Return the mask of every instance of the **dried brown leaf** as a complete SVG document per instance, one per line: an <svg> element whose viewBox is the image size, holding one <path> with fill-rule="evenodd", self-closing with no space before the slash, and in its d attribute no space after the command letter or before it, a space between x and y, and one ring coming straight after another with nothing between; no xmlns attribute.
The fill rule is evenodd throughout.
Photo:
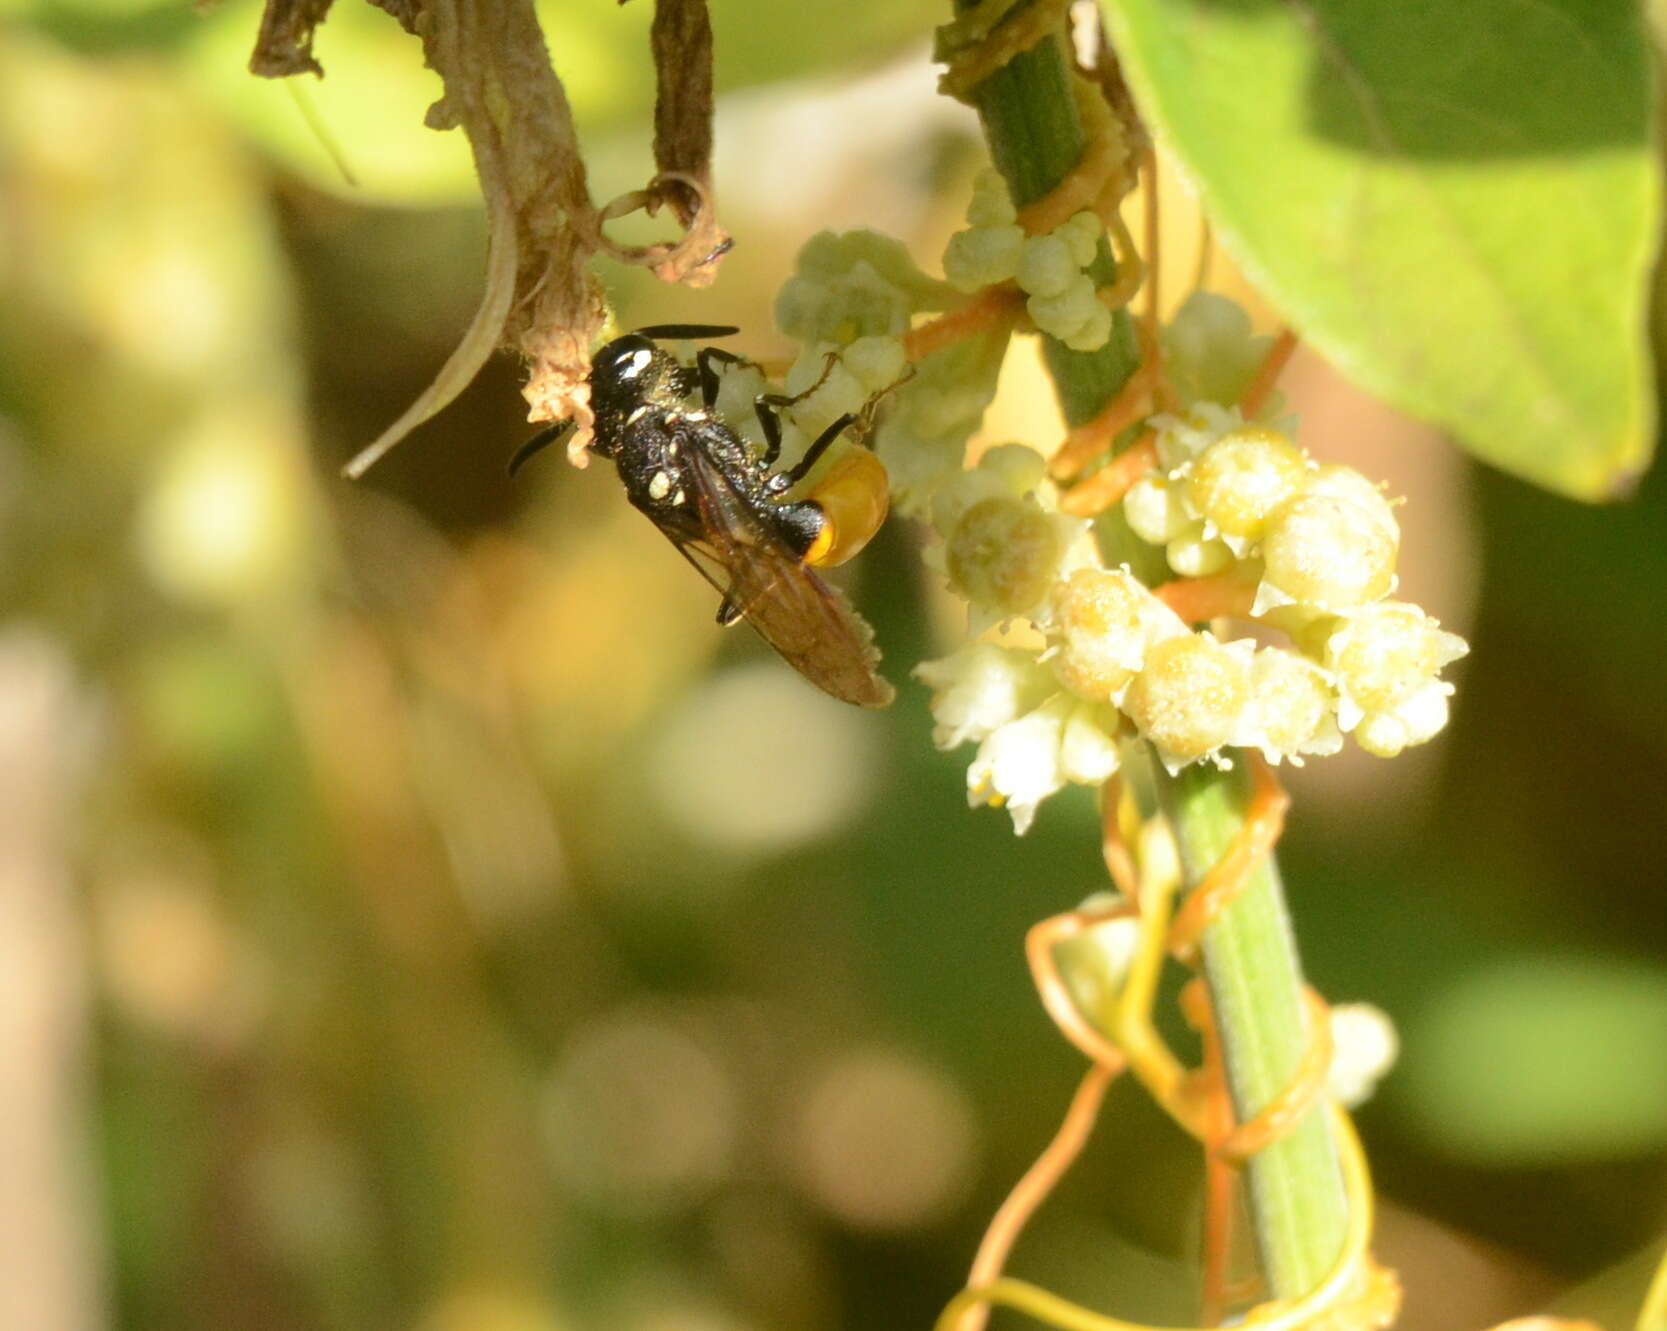
<svg viewBox="0 0 1667 1331"><path fill-rule="evenodd" d="M663 0L656 14L654 48L661 88L656 117L656 154L662 168L650 185L599 211L590 196L570 106L552 66L532 0L371 0L422 41L427 62L441 77L445 95L431 107L425 121L433 129L461 128L469 139L489 218L488 278L481 304L461 343L428 389L383 435L351 461L346 472L356 477L406 434L455 399L498 344L517 350L529 364L525 393L532 421L576 420L568 456L583 466L591 430L588 381L591 348L604 332L607 307L588 263L599 251L649 268L664 280L704 286L731 241L717 225L711 202L711 33L702 0ZM320 70L310 53L313 33L331 0L268 0L251 68L266 76ZM652 213L668 203L686 230L677 242L640 247L617 247L603 235L602 220L642 206Z"/></svg>
<svg viewBox="0 0 1667 1331"><path fill-rule="evenodd" d="M323 70L312 54L312 42L315 29L324 20L333 0L268 0L259 28L249 67L253 74L263 77L283 77L304 72L322 76Z"/></svg>

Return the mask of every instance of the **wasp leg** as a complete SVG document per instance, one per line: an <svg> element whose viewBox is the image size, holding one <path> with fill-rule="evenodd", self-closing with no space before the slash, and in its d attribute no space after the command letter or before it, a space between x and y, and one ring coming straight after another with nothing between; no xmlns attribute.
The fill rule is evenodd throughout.
<svg viewBox="0 0 1667 1331"><path fill-rule="evenodd" d="M518 448L508 464L508 474L513 477L524 464L543 449L563 438L574 426L575 422L570 419L556 423L537 433Z"/></svg>
<svg viewBox="0 0 1667 1331"><path fill-rule="evenodd" d="M716 616L716 623L722 627L729 627L741 619L744 612L742 607L734 598L732 593L726 593L721 603Z"/></svg>
<svg viewBox="0 0 1667 1331"><path fill-rule="evenodd" d="M790 489L806 476L837 437L853 424L856 418L847 412L827 427L809 447L798 463L786 472L779 473L769 479L767 486L772 492L779 493Z"/></svg>
<svg viewBox="0 0 1667 1331"><path fill-rule="evenodd" d="M794 406L808 398L825 383L839 359L839 353L834 351L827 354L823 370L815 382L797 394L760 394L754 401L755 413L766 438L766 449L761 459L762 465L767 469L773 466L779 456L782 441L780 422L775 409ZM812 451L826 447L826 443L812 444ZM791 485L790 481L775 487L777 492Z"/></svg>
<svg viewBox="0 0 1667 1331"><path fill-rule="evenodd" d="M696 353L696 366L703 407L709 410L715 405L720 385L719 374L713 363L729 365L745 365L754 363L746 358L721 348L703 347Z"/></svg>

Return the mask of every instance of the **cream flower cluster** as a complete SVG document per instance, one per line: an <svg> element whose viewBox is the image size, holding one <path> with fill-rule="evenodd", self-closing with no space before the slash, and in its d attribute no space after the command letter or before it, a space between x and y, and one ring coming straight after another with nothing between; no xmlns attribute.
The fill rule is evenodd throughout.
<svg viewBox="0 0 1667 1331"><path fill-rule="evenodd" d="M1237 411L1201 401L1181 417L1159 418L1158 466L1128 492L1123 514L1137 536L1164 549L1169 566L1183 578L1229 573L1256 585L1251 615L1285 633L1332 693L1336 727L1369 752L1388 757L1431 738L1445 725L1452 686L1437 678L1441 669L1464 654L1468 647L1414 605L1387 599L1395 589L1400 530L1393 508L1380 488L1352 467L1318 464L1284 433L1267 425L1241 423ZM1324 752L1324 748L1300 747L1293 753Z"/></svg>
<svg viewBox="0 0 1667 1331"><path fill-rule="evenodd" d="M784 384L787 394L808 393L804 400L785 411L784 454L788 457L841 413L859 413L875 394L891 390L889 405L870 443L891 477L894 504L904 513L922 517L938 484L962 471L966 445L993 396L1006 340L1002 330L970 337L923 357L905 370L901 339L918 315L942 311L961 300L954 287L921 273L899 241L869 230L821 233L802 247L797 270L777 295L776 315L779 328L804 346ZM720 405L728 419L757 439L749 422L753 397L768 389L754 366L726 370Z"/></svg>
<svg viewBox="0 0 1667 1331"><path fill-rule="evenodd" d="M778 300L778 322L804 345L785 387L802 398L785 412L795 444L889 390L891 399L871 442L888 471L898 509L931 522L938 540L926 558L968 603L970 637L1018 620L1039 631L1036 648L975 641L915 671L930 686L938 747L978 746L967 775L969 802L1005 806L1023 833L1043 800L1068 784L1098 785L1117 769L1121 743L1144 738L1172 771L1201 760L1227 765L1231 748L1252 748L1278 763L1338 752L1349 735L1366 751L1386 757L1431 738L1445 724L1450 687L1439 672L1467 648L1417 607L1392 598L1400 534L1393 507L1378 487L1350 468L1320 465L1272 423L1244 420L1235 407L1266 349L1240 308L1217 296L1193 296L1165 331L1166 372L1183 406L1157 419L1157 464L1125 497L1122 513L1135 536L1161 550L1176 577L1255 588L1249 617L1286 637L1278 646L1196 631L1126 567L1105 567L1086 521L1062 512L1042 455L1018 443L988 450L974 469L963 468L965 446L993 395L1006 335L1000 330L962 340L904 367L903 338L918 315L952 307L960 290L1016 279L1036 305L1082 289L1103 314L1086 273L1100 230L1090 213L1043 237L1025 238L997 176L981 176L968 216L971 227L953 237L944 261L948 284L924 276L895 241L866 231L816 237ZM757 392L770 391L754 369L726 373L719 407L743 427ZM1045 328L1053 319L1046 304L1031 314Z"/></svg>
<svg viewBox="0 0 1667 1331"><path fill-rule="evenodd" d="M1195 761L1229 762L1228 749L1253 748L1275 763L1337 753L1348 733L1367 751L1385 757L1432 737L1445 724L1450 687L1438 672L1467 649L1414 605L1388 599L1399 530L1381 493L1355 471L1315 466L1287 437L1211 404L1198 404L1187 418L1167 425L1159 470L1131 506L1130 525L1196 577L1233 566L1259 587L1253 616L1289 635L1285 646L1221 640L1208 630L1195 631L1126 568L1102 568L1080 520L1060 513L1040 456L1018 445L994 449L973 469L941 486L931 509L942 543L933 559L969 605L973 633L1013 617L1027 619L1045 637L1042 651L1002 648L976 642L915 672L930 686L940 748L974 741L980 746L967 776L971 801L1007 805L1020 832L1029 826L1040 801L1069 783L1095 784L1115 770L1121 737L1145 738L1172 771ZM1197 546L1220 549L1220 560L1192 562ZM1166 515L1158 532L1142 503Z"/></svg>
<svg viewBox="0 0 1667 1331"><path fill-rule="evenodd" d="M1077 351L1094 351L1106 345L1112 330L1111 310L1099 299L1095 282L1087 271L1095 259L1104 226L1094 212L1083 210L1049 233L1029 237L1020 225L1001 175L989 168L975 178L973 198L966 215L971 226L951 237L942 262L947 280L965 293L1012 280L1027 294L1027 311L1037 327Z"/></svg>

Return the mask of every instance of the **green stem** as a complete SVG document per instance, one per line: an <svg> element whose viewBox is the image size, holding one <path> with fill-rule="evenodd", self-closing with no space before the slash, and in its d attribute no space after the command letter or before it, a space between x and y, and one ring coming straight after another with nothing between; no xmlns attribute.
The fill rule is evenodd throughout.
<svg viewBox="0 0 1667 1331"><path fill-rule="evenodd" d="M1241 1122L1253 1116L1293 1082L1312 1039L1308 1027L1300 965L1277 867L1271 855L1256 866L1246 889L1202 935L1202 956L1236 1114ZM1341 1250L1348 1216L1339 1160L1326 1119L1317 1105L1286 1135L1253 1156L1246 1171L1259 1252L1273 1294L1296 1298L1312 1289L1330 1269ZM1251 790L1244 755L1227 773L1208 765L1194 765L1171 778L1159 768L1153 773L1157 796L1175 831L1186 881L1196 884L1226 853L1244 823Z"/></svg>
<svg viewBox="0 0 1667 1331"><path fill-rule="evenodd" d="M1206 931L1201 946L1238 1120L1249 1119L1291 1082L1308 1044L1301 972L1276 868L1270 856L1255 871L1247 889ZM1273 1295L1288 1298L1303 1295L1324 1276L1342 1249L1347 1215L1337 1151L1323 1116L1311 1111L1293 1132L1260 1152L1247 1165L1250 1202L1260 1255ZM993 73L972 93L996 163L1020 208L1044 196L1079 161L1086 140L1070 87L1070 69L1062 38L1042 42ZM1243 822L1249 792L1242 760L1230 773L1202 764L1171 778L1143 746L1124 773L1142 804L1161 807L1174 827L1188 883L1197 883L1227 849ZM1091 419L1119 389L1137 365L1137 346L1125 314L1105 350L1078 354L1047 338L1045 352L1068 425ZM1059 956L1061 967L1096 965L1094 949L1070 949ZM1102 990L1107 977L1091 974L1065 975L1078 992ZM1113 281L1116 267L1105 246L1093 272L1098 280Z"/></svg>

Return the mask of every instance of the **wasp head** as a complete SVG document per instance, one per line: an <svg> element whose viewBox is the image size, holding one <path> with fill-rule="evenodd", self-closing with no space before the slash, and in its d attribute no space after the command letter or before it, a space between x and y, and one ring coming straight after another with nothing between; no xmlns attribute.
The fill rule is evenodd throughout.
<svg viewBox="0 0 1667 1331"><path fill-rule="evenodd" d="M650 338L639 333L630 333L610 342L594 356L590 377L592 407L600 420L610 415L622 418L640 405L670 406L680 402L689 390L690 372L669 353L663 350Z"/></svg>

